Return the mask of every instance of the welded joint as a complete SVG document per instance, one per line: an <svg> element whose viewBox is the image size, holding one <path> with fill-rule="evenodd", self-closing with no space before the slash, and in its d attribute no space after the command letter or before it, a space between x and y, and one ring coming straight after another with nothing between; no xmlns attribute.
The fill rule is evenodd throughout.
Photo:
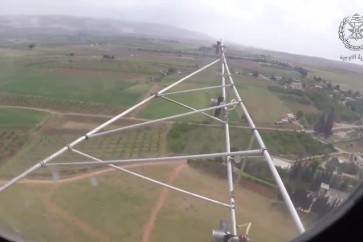
<svg viewBox="0 0 363 242"><path fill-rule="evenodd" d="M71 151L72 151L73 148L69 145L66 145L67 149Z"/></svg>
<svg viewBox="0 0 363 242"><path fill-rule="evenodd" d="M156 94L151 94L156 98L160 97L160 94L158 93L154 93Z"/></svg>
<svg viewBox="0 0 363 242"><path fill-rule="evenodd" d="M262 147L261 150L262 156L266 150L267 152L267 148L266 147Z"/></svg>
<svg viewBox="0 0 363 242"><path fill-rule="evenodd" d="M45 162L44 161L40 161L39 163L42 168L45 168Z"/></svg>
<svg viewBox="0 0 363 242"><path fill-rule="evenodd" d="M87 140L89 139L89 135L85 134L87 135L84 135L86 141Z"/></svg>

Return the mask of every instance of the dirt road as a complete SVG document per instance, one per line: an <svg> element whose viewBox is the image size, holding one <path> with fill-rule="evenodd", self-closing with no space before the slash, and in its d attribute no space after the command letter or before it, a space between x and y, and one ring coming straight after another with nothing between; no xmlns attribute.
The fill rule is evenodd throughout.
<svg viewBox="0 0 363 242"><path fill-rule="evenodd" d="M150 242L152 232L154 228L157 217L160 211L164 204L168 194L168 188L162 188L161 192L160 193L159 198L152 211L148 221L145 226L144 229L142 238L142 242ZM172 184L177 178L180 172L186 165L184 164L178 164L180 165L176 166L172 173L169 177L167 182L168 184Z"/></svg>
<svg viewBox="0 0 363 242"><path fill-rule="evenodd" d="M18 182L18 183L30 185L41 185L60 184L64 184L73 182L77 181L94 176L100 175L106 173L116 171L115 169L111 168L107 168L105 169L99 170L87 173L83 173L72 177L56 180L50 179L49 180L43 179L24 179ZM120 167L127 168L132 168L142 166L149 166L164 165L168 165L184 163L185 161L174 162L166 161L160 161L162 162L157 162L149 163L151 162L124 165ZM7 181L1 180L0 185L3 185Z"/></svg>

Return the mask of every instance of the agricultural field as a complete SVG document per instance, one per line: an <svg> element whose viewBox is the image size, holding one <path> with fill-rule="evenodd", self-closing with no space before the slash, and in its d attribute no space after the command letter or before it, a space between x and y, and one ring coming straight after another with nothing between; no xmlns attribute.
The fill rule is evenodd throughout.
<svg viewBox="0 0 363 242"><path fill-rule="evenodd" d="M358 152L362 153L363 151L363 138L362 138L354 140L345 142L340 142L336 144L337 147L348 152L354 152L354 153Z"/></svg>
<svg viewBox="0 0 363 242"><path fill-rule="evenodd" d="M310 76L320 76L320 77L325 79L330 80L340 85L342 90L348 90L350 89L360 91L362 94L363 92L362 74L360 73L349 71L344 71L337 69L332 68L326 69L320 69L312 68L310 69L311 73Z"/></svg>
<svg viewBox="0 0 363 242"><path fill-rule="evenodd" d="M193 55L189 53L198 53L199 44L178 42L165 43L159 40L140 40L133 42L93 44L99 41L80 44L69 43L39 44L32 50L22 47L0 48L0 144L0 183L15 176L127 108L218 58L210 55ZM209 241L212 228L217 228L219 218L228 219L228 210L172 192L165 193L158 187L125 174L109 173L103 168L73 168L40 169L0 197L0 206L8 209L0 209L0 226L10 232L20 233L26 239L37 241L60 241L66 238L71 241L139 241L145 236L145 228L163 194L164 202L151 224L150 241L189 241L191 236L195 241ZM322 96L314 99L307 95L309 103L300 102L302 98L270 90L271 81L258 79L245 75L235 75L234 80L244 102L258 128L271 154L293 160L303 156L323 155L335 152L334 147L314 140L309 134L295 132L300 126L292 124L277 128L274 124L288 113L303 112L306 118L313 120L323 111L332 107L336 108L338 117L345 116L357 120L360 116ZM198 114L176 121L172 120L161 124L89 139L74 148L104 160L215 152L223 152L225 139L223 125L205 116ZM274 189L253 191L247 187L256 185L251 178L249 184L244 183L236 190L237 214L240 223L252 222L251 238L255 241L287 241L298 235L283 204L267 194L274 193ZM135 171L226 202L226 181L186 165L186 164L132 167ZM121 127L188 111L187 109L157 97L104 130ZM229 113L231 144L233 150L246 149L252 134L238 108ZM231 59L229 63L233 73L239 71L258 72L267 76L275 75L301 79L299 73L262 65L256 61L236 59ZM221 68L220 63L167 91L171 92L217 85L221 85ZM197 109L209 107L211 98L218 98L222 93L220 88L205 91L168 95L167 97ZM304 66L310 71L309 75L317 75L330 80L344 81L353 88L360 88L356 75L346 76L335 71ZM68 151L53 161L58 162L85 161L89 159ZM344 143L336 145L348 151L358 150L363 147L359 139L353 145ZM235 51L250 57L258 54L248 51ZM235 98L231 89L227 88L229 100ZM176 52L168 53L149 50L164 50ZM306 225L310 226L309 219L304 217ZM253 148L259 148L255 142ZM190 54L180 54L184 51Z"/></svg>
<svg viewBox="0 0 363 242"><path fill-rule="evenodd" d="M191 154L215 152L223 152L225 139L223 127L211 127L192 125L182 123L178 123L173 125L173 126L168 134L168 146L171 151L178 153L186 153ZM287 157L295 160L301 157L327 154L335 151L331 146L323 144L313 139L310 135L303 133L272 130L274 131L262 131L260 132L263 139L271 154L277 156ZM232 127L230 131L231 145L231 150L236 150L247 149L251 135L251 131L248 129L243 129ZM253 149L259 148L256 142L254 142Z"/></svg>
<svg viewBox="0 0 363 242"><path fill-rule="evenodd" d="M22 149L10 160L3 164L0 174L1 177L9 178L17 174L50 155L84 134L98 125L96 121L106 120L103 118L96 118L72 117L63 117L55 116L34 133L26 146ZM145 157L155 157L163 155L166 151L165 145L167 128L161 125L134 130L127 130L121 133L93 138L90 139L76 146L75 148L101 159L115 159ZM88 159L68 151L54 160L58 162L83 161ZM49 178L50 174L48 170L40 170L32 174L37 177ZM61 174L70 175L84 171L82 170L67 170L61 171ZM134 123L127 122L122 124L117 123L109 128L115 128Z"/></svg>
<svg viewBox="0 0 363 242"><path fill-rule="evenodd" d="M43 122L47 119L47 114L42 112L28 110L24 110L5 108L0 108L0 165L2 169L3 164L13 157L23 146L27 144L31 137L32 130L34 129Z"/></svg>
<svg viewBox="0 0 363 242"><path fill-rule="evenodd" d="M7 192L7 196L0 197L0 206L10 208L0 211L0 223L8 234L16 232L22 234L22 238L37 241L61 241L66 237L71 241L94 241L117 240L121 238L126 241L140 241L145 233L145 227L156 204L161 190L158 186L144 182L137 178L128 175L113 172L95 177L98 185L92 186L87 178L66 182L59 181L52 184L20 184ZM210 239L211 230L217 227L220 218L227 219L228 209L170 191L164 205L159 212L151 234L151 241L160 241L172 239L176 241L184 241L190 237L198 241L206 241ZM237 206L238 210L237 217L240 224L252 221L251 237L260 241L288 241L297 234L283 205L276 201L266 198L240 187L236 192ZM226 181L210 176L188 167L183 167L173 184L226 202L227 195L225 193ZM167 181L171 173L176 169L176 165L162 165L164 166L141 167L131 168L136 172L156 178L162 181ZM210 187L214 187L212 193L205 193ZM255 216L262 211L264 216ZM35 218L38 223L31 223Z"/></svg>

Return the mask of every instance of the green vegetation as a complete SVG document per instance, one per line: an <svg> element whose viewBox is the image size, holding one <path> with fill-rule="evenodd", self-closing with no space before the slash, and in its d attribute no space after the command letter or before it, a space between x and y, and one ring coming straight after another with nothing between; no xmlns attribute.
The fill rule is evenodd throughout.
<svg viewBox="0 0 363 242"><path fill-rule="evenodd" d="M335 111L335 116L337 121L346 121L350 122L354 121L359 120L360 116L356 113L355 113L345 106L339 103L334 99L325 93L321 92L316 92L312 93L309 93L308 96L310 99L319 110L325 112L329 111L332 109L336 110Z"/></svg>
<svg viewBox="0 0 363 242"><path fill-rule="evenodd" d="M173 125L173 128L169 131L167 136L168 140L168 145L171 151L176 153L180 153L184 150L187 143L186 138L188 137L187 136L183 134L197 127L194 125L187 124L183 123L178 123Z"/></svg>
<svg viewBox="0 0 363 242"><path fill-rule="evenodd" d="M346 121L351 122L359 120L360 116L358 113L354 112L346 106L337 102L338 101L331 97L327 93L316 91L312 92L308 92L297 90L288 90L275 86L269 86L269 91L276 93L278 97L289 102L293 102L297 103L301 105L314 105L319 111L324 112L328 112L334 108L336 121ZM303 121L302 123L310 127L315 124L310 122L317 121L316 114L305 114L303 111L304 117L301 116Z"/></svg>
<svg viewBox="0 0 363 242"><path fill-rule="evenodd" d="M353 162L345 163L339 163L339 159L335 157L334 156L331 160L326 163L326 169L332 171L336 171L341 174L342 173L346 173L352 175L357 175L359 171L359 167L355 164Z"/></svg>
<svg viewBox="0 0 363 242"><path fill-rule="evenodd" d="M121 239L127 241L141 241L143 229L157 201L161 188L151 183L146 183L138 178L117 172L111 172L96 177L97 186L92 186L88 179L76 180L72 182L53 184L20 184L6 192L6 196L0 196L0 206L4 208L0 212L0 225L9 232L16 232L21 234L23 238L36 241L64 241L64 237L80 241L109 241ZM210 232L217 227L220 218L228 218L227 209L198 199L188 197L182 194L169 191L165 203L157 217L154 229L151 235L151 241L185 241L188 237L200 241L210 240ZM237 217L240 224L252 221L251 237L255 240L278 242L291 240L297 234L286 211L272 206L274 202L241 187L236 190ZM225 181L187 167L185 167L173 185L225 201L228 194L225 194ZM133 168L137 172L152 177L161 181L166 181L172 169L169 165ZM262 213L267 216L256 216L256 213ZM212 192L205 193L212 188ZM191 231L187 235L184 231Z"/></svg>
<svg viewBox="0 0 363 242"><path fill-rule="evenodd" d="M34 46L29 49L29 43L17 49L0 48L0 104L48 109L52 111L108 115L114 115L211 61L213 49L202 48L196 43L167 42L154 39L111 39L110 43L95 45L100 40L90 40L85 37L86 44L74 44L68 39L66 43L48 44L34 42ZM85 180L53 184L22 184L8 191L8 195L0 198L0 207L8 208L0 211L0 227L23 234L26 239L37 241L61 241L65 238L76 241L109 241L114 240L141 241L142 230L157 200L160 188L127 175L110 174L96 177L96 185L92 186ZM168 124L130 131L103 137L91 138L76 147L82 151L102 159L112 159L161 156L169 152L194 154L225 151L224 128L217 122L198 114L182 119L180 123ZM48 117L45 113L14 109L0 109L0 179L10 178L77 138L102 121L102 117L98 117L89 122L85 116L69 118L58 114L38 129L33 129ZM327 93L314 92L286 91L280 88L269 87L270 81L242 75L234 78L236 86L258 127L268 127L288 113L297 112L298 119L306 127L312 127L322 112L328 112L334 108L337 121L357 121L362 113L361 101L348 102L347 106L340 104ZM226 217L227 210L174 193L169 195L157 219L152 237L152 241L206 241L210 239L210 230L218 226L218 219ZM238 186L236 193L238 219L240 223L252 222L251 238L257 241L287 241L296 235L283 204L264 197ZM328 68L324 70L303 66L295 67L280 60L271 62L275 58L252 51L236 51L232 49L228 52L234 57L229 62L232 72L242 70L256 74L260 73L270 77L298 78L305 81L307 75L320 75L331 81L338 79L361 87L360 76ZM271 154L296 159L307 156L324 155L334 151L333 146L320 143L304 133L281 131L263 131L261 134ZM349 191L355 181L349 180L340 181L334 176L307 165L299 170L294 178L279 169L280 173L296 196L294 198L300 206L305 207L305 200L300 195L323 180L331 179L332 186ZM190 167L184 167L174 185L226 202L225 181ZM244 171L235 173L254 185L261 185L276 197L276 187L265 162L260 160L248 160ZM135 113L135 117L154 119L184 112L189 110L157 97ZM219 71L219 64L168 91L198 88L221 83ZM208 107L210 99L220 96L220 88L209 91L167 96L197 109ZM251 129L233 127L230 132L232 150L246 149L251 135ZM159 167L137 168L138 172L165 181L172 169L168 166ZM54 161L61 162L84 160L84 158L67 151ZM72 177L93 169L77 169L59 170L61 178ZM243 124L241 111L233 111L229 120L236 126ZM49 179L51 171L42 169L32 174L29 178ZM337 145L360 151L363 146L361 140ZM335 164L326 165L354 175L354 167ZM208 165L218 172L226 172L222 164L207 161ZM130 119L126 122L114 123L112 128L138 122ZM233 93L227 88L227 96L234 98ZM113 58L102 59L106 54Z"/></svg>
<svg viewBox="0 0 363 242"><path fill-rule="evenodd" d="M43 112L28 110L24 109L10 108L0 108L0 129L5 128L9 129L10 128L31 128L35 126L47 117L47 114Z"/></svg>
<svg viewBox="0 0 363 242"><path fill-rule="evenodd" d="M317 155L326 154L334 151L333 145L327 145L315 140L308 134L301 132L295 132L273 131L262 131L261 135L264 141L270 152L274 155L285 154L294 154L300 157L312 156Z"/></svg>
<svg viewBox="0 0 363 242"><path fill-rule="evenodd" d="M174 124L168 134L168 139L169 149L174 152L178 153L182 152L189 153L224 152L224 128L198 126L194 125L180 124ZM318 141L311 138L309 134L298 132L274 131L261 131L261 135L264 140L267 147L272 155L286 155L295 159L302 157L326 154L335 151L331 145L325 145ZM247 129L231 128L230 134L231 138L231 147L236 150L239 150L247 147L251 132ZM258 148L255 143L255 148Z"/></svg>
<svg viewBox="0 0 363 242"><path fill-rule="evenodd" d="M16 154L30 139L30 130L35 127L41 122L46 119L48 115L42 112L34 111L23 109L0 108L0 165L3 170L3 164Z"/></svg>
<svg viewBox="0 0 363 242"><path fill-rule="evenodd" d="M129 158L159 156L162 155L164 143L161 138L164 132L160 125L155 127L128 131L118 134L94 138L88 140L80 144L77 148L89 154L102 159L112 159ZM23 149L10 160L4 164L0 170L0 176L8 178L18 174L18 173L43 159L63 147L67 144L84 134L84 131L80 129L60 129L47 128L49 129L42 129L38 135L32 139L30 144ZM66 152L54 161L67 162L85 159L71 152ZM5 139L6 134L3 134L3 141L10 140L14 143L24 142L24 138L20 135L14 134L9 138ZM32 174L31 176L38 177L49 178L49 171L42 169ZM83 171L75 169L62 172L63 175L72 175ZM6 146L2 149L6 149L10 152L13 148ZM14 150L13 155L16 153Z"/></svg>
<svg viewBox="0 0 363 242"><path fill-rule="evenodd" d="M152 237L152 241L174 241L179 242L191 240L206 241L210 241L210 231L218 226L219 219L224 219L228 221L228 216L227 209L214 204L210 204L200 200L192 198L188 198L181 194L177 193L173 193L168 199L160 212L160 216L155 225L155 231ZM252 222L250 233L252 239L258 241L288 241L298 233L293 227L291 221L288 216L286 208L280 203L266 198L260 195L246 189L242 186L237 186L235 190L235 199L238 224L243 224L248 222ZM225 190L226 184L226 179L217 179L209 174L205 173L198 169L192 169L188 168L182 172L174 184L179 187L188 189L199 194L218 199L222 201L227 201L226 196L228 195ZM176 237L176 231L188 231L188 233L182 233ZM256 213L260 214L264 214L267 216L256 216ZM239 229L239 233L244 232ZM259 232L264 230L264 233Z"/></svg>
<svg viewBox="0 0 363 242"><path fill-rule="evenodd" d="M54 75L40 72L32 75L27 75L14 81L2 85L2 90L11 93L36 95L64 99L68 99L84 101L110 104L123 106L125 107L129 106L137 101L143 93L145 93L149 88L149 84L140 84L128 81L127 80L123 81L107 78L98 79L89 77L85 78L81 76L66 77L59 75ZM136 85L140 85L141 88L137 89L130 89Z"/></svg>

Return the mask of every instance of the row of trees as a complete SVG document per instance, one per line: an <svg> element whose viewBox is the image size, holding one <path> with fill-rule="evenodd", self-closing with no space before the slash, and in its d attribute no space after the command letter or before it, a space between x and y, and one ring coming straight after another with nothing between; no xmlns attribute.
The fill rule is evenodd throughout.
<svg viewBox="0 0 363 242"><path fill-rule="evenodd" d="M334 110L333 108L327 116L326 113L323 113L319 118L314 127L314 129L315 133L319 135L319 134L322 135L327 138L333 134L332 130L334 121Z"/></svg>
<svg viewBox="0 0 363 242"><path fill-rule="evenodd" d="M324 193L320 193L321 184L324 183L329 184L330 188L334 188L343 191L349 191L351 185L355 185L353 181L342 177L334 173L335 170L319 168L319 163L315 161L307 165L303 165L302 163L297 161L289 170L288 177L286 184L287 189L295 206L304 210L309 210L319 216L323 216L340 204L340 200L336 199L332 200Z"/></svg>

